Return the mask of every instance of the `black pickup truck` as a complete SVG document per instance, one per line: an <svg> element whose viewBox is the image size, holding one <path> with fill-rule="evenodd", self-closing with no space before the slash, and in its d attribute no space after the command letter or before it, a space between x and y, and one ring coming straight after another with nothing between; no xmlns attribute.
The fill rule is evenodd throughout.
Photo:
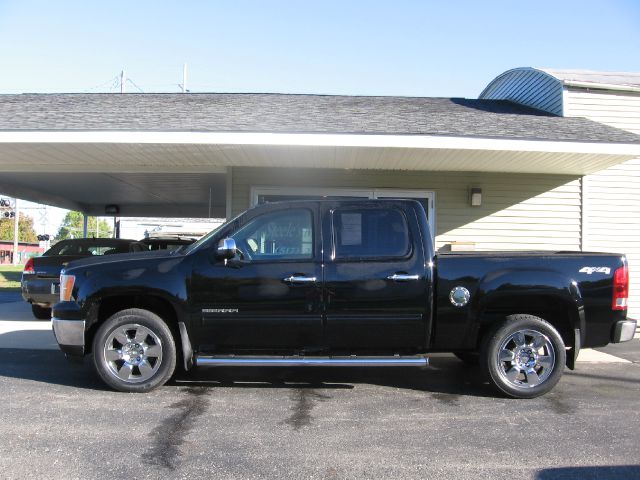
<svg viewBox="0 0 640 480"><path fill-rule="evenodd" d="M53 309L53 329L61 349L70 356L91 355L99 376L110 386L121 391L144 392L166 383L178 365L187 370L195 366L370 366L375 367L426 366L428 352L454 352L465 362L477 362L495 387L511 397L532 398L549 391L558 381L566 365L573 369L579 350L632 339L637 322L627 319L628 273L625 256L613 254L559 252L435 254L425 212L420 203L409 200L322 200L272 203L249 209L193 244L178 250L116 255L71 262L61 276L60 302Z"/></svg>

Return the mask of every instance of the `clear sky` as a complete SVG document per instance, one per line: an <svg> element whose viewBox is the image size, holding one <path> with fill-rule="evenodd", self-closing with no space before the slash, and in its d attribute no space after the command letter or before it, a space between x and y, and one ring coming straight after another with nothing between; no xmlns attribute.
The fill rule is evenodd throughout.
<svg viewBox="0 0 640 480"><path fill-rule="evenodd" d="M625 71L640 71L640 0L576 1L347 1L221 1L59 1L0 0L0 57L2 61L0 93L115 91L115 77L122 68L142 91L177 91L185 61L189 67L188 87L193 91L317 93L476 97L491 78L512 67L525 66ZM126 85L129 91L138 91L133 84Z"/></svg>
<svg viewBox="0 0 640 480"><path fill-rule="evenodd" d="M524 66L640 72L640 0L572 1L547 0L529 1L357 1L309 0L287 1L160 1L65 1L0 0L0 93L41 92L117 92L117 75L124 68L133 83L127 83L127 91L179 91L184 63L189 64L188 88L192 91L231 92L262 92L477 97L490 80L507 69ZM50 210L50 221L57 225L63 212ZM46 233L55 233L58 227L49 226Z"/></svg>

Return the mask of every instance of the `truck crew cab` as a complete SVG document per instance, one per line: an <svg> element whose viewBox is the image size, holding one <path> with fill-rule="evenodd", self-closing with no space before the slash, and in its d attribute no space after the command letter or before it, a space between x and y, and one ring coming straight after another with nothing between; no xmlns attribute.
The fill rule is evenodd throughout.
<svg viewBox="0 0 640 480"><path fill-rule="evenodd" d="M413 200L321 200L270 203L252 208L196 242L179 250L117 255L71 262L60 277L60 302L53 307L53 330L62 351L71 356L91 355L99 376L110 386L121 391L144 392L160 386L172 376L177 365L187 370L195 366L426 366L428 352L453 352L466 361L479 361L484 374L503 393L516 398L532 398L548 392L558 381L566 365L573 369L579 349L633 339L637 322L627 319L628 271L625 256L613 254L557 252L528 252L435 254L424 207Z"/></svg>

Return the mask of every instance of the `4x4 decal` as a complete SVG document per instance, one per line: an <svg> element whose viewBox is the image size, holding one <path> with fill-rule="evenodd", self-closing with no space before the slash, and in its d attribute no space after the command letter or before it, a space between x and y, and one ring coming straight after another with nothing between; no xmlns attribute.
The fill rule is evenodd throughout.
<svg viewBox="0 0 640 480"><path fill-rule="evenodd" d="M611 270L609 267L589 267L585 266L578 271L581 273L585 273L589 275L593 274L594 273L602 273L608 275L610 274Z"/></svg>

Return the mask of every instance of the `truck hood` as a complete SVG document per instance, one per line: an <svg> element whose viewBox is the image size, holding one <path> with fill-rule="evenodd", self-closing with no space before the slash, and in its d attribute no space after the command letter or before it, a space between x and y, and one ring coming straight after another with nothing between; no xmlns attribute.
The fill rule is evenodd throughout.
<svg viewBox="0 0 640 480"><path fill-rule="evenodd" d="M65 268L65 271L79 267L97 266L136 261L154 259L165 259L177 258L178 256L167 250L154 250L156 251L129 253L104 255L84 258L70 262Z"/></svg>
<svg viewBox="0 0 640 480"><path fill-rule="evenodd" d="M50 256L33 257L33 265L37 278L58 278L62 269L67 267L69 263L82 259L89 258L94 258L81 255L54 255Z"/></svg>

